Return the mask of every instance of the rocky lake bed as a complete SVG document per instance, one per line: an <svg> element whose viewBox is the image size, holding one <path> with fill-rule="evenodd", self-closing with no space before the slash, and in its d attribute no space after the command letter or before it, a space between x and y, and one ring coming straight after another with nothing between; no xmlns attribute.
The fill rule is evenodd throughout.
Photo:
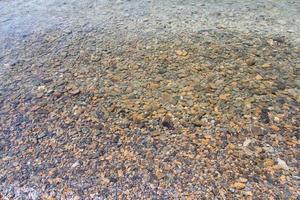
<svg viewBox="0 0 300 200"><path fill-rule="evenodd" d="M4 15L0 16L0 108L0 199L81 199L299 199L299 159L300 47L298 18L300 5L295 1L258 1L252 2L225 1L221 4L213 1L158 1L160 6L154 1L112 1L60 2L53 0L38 7L42 0L25 1L0 1ZM13 8L23 12L17 13Z"/></svg>

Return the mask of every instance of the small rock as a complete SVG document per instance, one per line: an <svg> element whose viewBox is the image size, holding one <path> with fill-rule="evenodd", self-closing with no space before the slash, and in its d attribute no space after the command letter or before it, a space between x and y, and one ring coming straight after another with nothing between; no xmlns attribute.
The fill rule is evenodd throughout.
<svg viewBox="0 0 300 200"><path fill-rule="evenodd" d="M75 95L79 94L80 92L80 90L79 89L75 89L68 92L70 93L70 94L74 96Z"/></svg>
<svg viewBox="0 0 300 200"><path fill-rule="evenodd" d="M48 138L50 138L56 135L54 134L56 133L52 132L47 131L40 133L37 137L37 139L43 139L47 137Z"/></svg>
<svg viewBox="0 0 300 200"><path fill-rule="evenodd" d="M246 147L253 141L250 139L246 139L243 144L244 147Z"/></svg>
<svg viewBox="0 0 300 200"><path fill-rule="evenodd" d="M90 130L86 127L83 127L81 130L82 133L87 134L89 131Z"/></svg>
<svg viewBox="0 0 300 200"><path fill-rule="evenodd" d="M264 166L267 167L272 167L274 165L274 161L271 159L266 159L264 162Z"/></svg>
<svg viewBox="0 0 300 200"><path fill-rule="evenodd" d="M252 99L246 99L244 102L245 107L249 109L251 108L252 104Z"/></svg>
<svg viewBox="0 0 300 200"><path fill-rule="evenodd" d="M58 98L62 96L62 93L57 91L56 90L53 94L53 97L54 95L57 99Z"/></svg>
<svg viewBox="0 0 300 200"><path fill-rule="evenodd" d="M47 88L43 85L44 86L40 86L36 89L39 91L45 91L46 89Z"/></svg>
<svg viewBox="0 0 300 200"><path fill-rule="evenodd" d="M160 68L158 71L159 74L165 74L167 71L168 70L164 68Z"/></svg>
<svg viewBox="0 0 300 200"><path fill-rule="evenodd" d="M109 178L110 182L112 183L116 183L118 180L114 177L113 176Z"/></svg>
<svg viewBox="0 0 300 200"><path fill-rule="evenodd" d="M77 106L76 106L72 109L74 110L73 114L76 116L79 116L83 111L83 109Z"/></svg>
<svg viewBox="0 0 300 200"><path fill-rule="evenodd" d="M36 137L39 139L41 139L47 136L47 132L43 132L41 133Z"/></svg>
<svg viewBox="0 0 300 200"><path fill-rule="evenodd" d="M76 166L80 166L80 162L78 161L76 161L71 167L72 169L78 167Z"/></svg>
<svg viewBox="0 0 300 200"><path fill-rule="evenodd" d="M202 121L201 120L202 117L201 116L197 116L192 119L192 124L194 124L196 126L200 127L205 125L206 123Z"/></svg>
<svg viewBox="0 0 300 200"><path fill-rule="evenodd" d="M246 60L246 64L249 66L253 66L256 62L255 58L253 57L251 57Z"/></svg>
<svg viewBox="0 0 300 200"><path fill-rule="evenodd" d="M133 122L138 123L139 123L144 119L143 115L138 113L134 113L132 116L132 118Z"/></svg>
<svg viewBox="0 0 300 200"><path fill-rule="evenodd" d="M286 176L283 175L279 177L280 182L283 183L286 181Z"/></svg>
<svg viewBox="0 0 300 200"><path fill-rule="evenodd" d="M111 79L113 82L117 82L121 80L121 78L119 76L113 75L112 74Z"/></svg>
<svg viewBox="0 0 300 200"><path fill-rule="evenodd" d="M284 43L285 41L285 40L284 36L276 36L278 37L274 37L273 40L274 41L278 43Z"/></svg>
<svg viewBox="0 0 300 200"><path fill-rule="evenodd" d="M246 185L244 184L246 183L239 182L235 182L231 187L235 189L240 190L244 189Z"/></svg>
<svg viewBox="0 0 300 200"><path fill-rule="evenodd" d="M246 196L253 196L253 193L250 191L245 191L244 194Z"/></svg>
<svg viewBox="0 0 300 200"><path fill-rule="evenodd" d="M280 159L280 158L277 159L277 163L282 169L287 170L289 170L289 168L285 161Z"/></svg>
<svg viewBox="0 0 300 200"><path fill-rule="evenodd" d="M100 57L94 54L92 55L91 56L91 60L94 62L96 62L100 60Z"/></svg>
<svg viewBox="0 0 300 200"><path fill-rule="evenodd" d="M276 87L280 90L285 90L286 86L285 82L281 81L277 81Z"/></svg>
<svg viewBox="0 0 300 200"><path fill-rule="evenodd" d="M233 143L229 143L227 146L227 149L231 150L235 150L236 148L236 147Z"/></svg>
<svg viewBox="0 0 300 200"><path fill-rule="evenodd" d="M160 172L162 171L157 170L156 173L157 180L158 178L159 180L163 178L164 177L164 173Z"/></svg>
<svg viewBox="0 0 300 200"><path fill-rule="evenodd" d="M265 123L269 123L270 121L268 111L269 113L269 110L265 108L264 107L261 111L260 118L261 122Z"/></svg>
<svg viewBox="0 0 300 200"><path fill-rule="evenodd" d="M274 153L275 151L273 147L269 145L267 145L262 148L265 152L271 153Z"/></svg>
<svg viewBox="0 0 300 200"><path fill-rule="evenodd" d="M187 56L188 54L189 53L185 50L176 50L175 53L179 56Z"/></svg>
<svg viewBox="0 0 300 200"><path fill-rule="evenodd" d="M170 117L168 116L164 117L164 119L162 121L162 126L163 126L169 129L173 129L174 127L174 126L173 122L172 122Z"/></svg>
<svg viewBox="0 0 300 200"><path fill-rule="evenodd" d="M154 83L150 83L147 87L150 89L157 89L161 86L158 84Z"/></svg>
<svg viewBox="0 0 300 200"><path fill-rule="evenodd" d="M222 94L218 97L222 100L228 100L231 95L230 93L224 93L226 94Z"/></svg>
<svg viewBox="0 0 300 200"><path fill-rule="evenodd" d="M152 101L151 102L147 103L149 102L145 103L144 108L146 111L151 112L149 111L154 111L158 110L161 106L158 102Z"/></svg>
<svg viewBox="0 0 300 200"><path fill-rule="evenodd" d="M270 63L266 63L260 66L263 68L270 68L272 65Z"/></svg>
<svg viewBox="0 0 300 200"><path fill-rule="evenodd" d="M249 181L245 178L239 178L239 182L242 183L247 183Z"/></svg>
<svg viewBox="0 0 300 200"><path fill-rule="evenodd" d="M210 139L208 138L204 139L202 139L201 142L201 144L206 145L208 145L210 141Z"/></svg>
<svg viewBox="0 0 300 200"><path fill-rule="evenodd" d="M39 98L43 97L44 93L42 92L38 92L36 95L37 98Z"/></svg>
<svg viewBox="0 0 300 200"><path fill-rule="evenodd" d="M257 74L259 75L256 75L255 79L258 80L262 80L263 79L261 75Z"/></svg>
<svg viewBox="0 0 300 200"><path fill-rule="evenodd" d="M56 67L61 65L61 62L60 61L56 61L54 64L55 67L56 65Z"/></svg>
<svg viewBox="0 0 300 200"><path fill-rule="evenodd" d="M280 128L273 124L270 126L271 129L277 132L281 129Z"/></svg>

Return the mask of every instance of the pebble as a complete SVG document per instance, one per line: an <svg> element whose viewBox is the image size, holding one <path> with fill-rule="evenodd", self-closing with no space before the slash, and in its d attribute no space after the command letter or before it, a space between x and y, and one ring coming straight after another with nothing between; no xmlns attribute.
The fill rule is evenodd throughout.
<svg viewBox="0 0 300 200"><path fill-rule="evenodd" d="M274 41L280 43L284 43L285 41L285 37L283 36L276 36L278 37L274 37L273 40Z"/></svg>
<svg viewBox="0 0 300 200"><path fill-rule="evenodd" d="M269 110L265 108L264 107L261 111L260 120L264 123L269 123L270 121L269 114Z"/></svg>
<svg viewBox="0 0 300 200"><path fill-rule="evenodd" d="M258 80L262 80L263 79L262 76L258 75L256 75L255 79Z"/></svg>
<svg viewBox="0 0 300 200"><path fill-rule="evenodd" d="M74 96L74 95L78 95L81 91L79 89L76 89L69 91L70 94Z"/></svg>
<svg viewBox="0 0 300 200"><path fill-rule="evenodd" d="M172 121L171 117L167 116L163 118L162 122L162 126L163 126L169 129L173 129L174 127L174 125Z"/></svg>
<svg viewBox="0 0 300 200"><path fill-rule="evenodd" d="M86 127L83 127L81 130L82 133L87 134L89 131L90 130Z"/></svg>
<svg viewBox="0 0 300 200"><path fill-rule="evenodd" d="M244 189L246 187L245 183L239 182L235 182L231 187L235 189L240 190Z"/></svg>
<svg viewBox="0 0 300 200"><path fill-rule="evenodd" d="M264 166L269 167L271 167L275 164L273 160L271 159L266 159L264 162Z"/></svg>
<svg viewBox="0 0 300 200"><path fill-rule="evenodd" d="M277 126L273 124L270 126L272 130L276 132L280 131L280 128Z"/></svg>
<svg viewBox="0 0 300 200"><path fill-rule="evenodd" d="M260 66L263 68L270 68L272 65L269 63L264 63L264 64Z"/></svg>
<svg viewBox="0 0 300 200"><path fill-rule="evenodd" d="M279 158L277 158L277 163L281 168L285 170L289 170L289 168L285 161Z"/></svg>
<svg viewBox="0 0 300 200"><path fill-rule="evenodd" d="M256 62L255 58L253 57L251 57L246 60L246 64L249 66L253 66Z"/></svg>
<svg viewBox="0 0 300 200"><path fill-rule="evenodd" d="M177 50L175 51L176 55L185 57L186 55L187 57L188 53L186 50Z"/></svg>
<svg viewBox="0 0 300 200"><path fill-rule="evenodd" d="M243 144L244 147L246 147L253 141L250 139L246 139Z"/></svg>
<svg viewBox="0 0 300 200"><path fill-rule="evenodd" d="M53 91L53 97L54 95L57 99L58 98L62 96L62 93L57 91L55 91L54 93Z"/></svg>
<svg viewBox="0 0 300 200"><path fill-rule="evenodd" d="M139 123L144 119L143 115L138 113L134 113L132 116L132 118L133 122L138 123Z"/></svg>

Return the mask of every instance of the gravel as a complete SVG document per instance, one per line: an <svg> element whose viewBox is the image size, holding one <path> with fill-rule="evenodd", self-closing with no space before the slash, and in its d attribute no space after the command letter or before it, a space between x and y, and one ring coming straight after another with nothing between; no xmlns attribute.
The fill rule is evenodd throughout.
<svg viewBox="0 0 300 200"><path fill-rule="evenodd" d="M0 199L206 199L265 199L269 198L284 199L298 199L300 194L298 190L299 180L299 108L300 98L298 78L300 66L299 27L299 2L295 1L208 1L81 1L1 0L0 8L0 83Z"/></svg>

